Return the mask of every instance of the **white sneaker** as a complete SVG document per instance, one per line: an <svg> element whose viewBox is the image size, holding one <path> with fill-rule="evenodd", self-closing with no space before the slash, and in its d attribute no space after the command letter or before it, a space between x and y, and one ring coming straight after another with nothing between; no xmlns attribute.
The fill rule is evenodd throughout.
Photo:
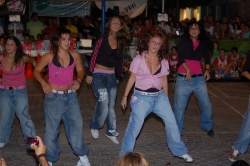
<svg viewBox="0 0 250 166"><path fill-rule="evenodd" d="M220 79L220 78L217 73L215 76L216 79Z"/></svg>
<svg viewBox="0 0 250 166"><path fill-rule="evenodd" d="M236 78L239 78L239 71L237 70L238 71L234 71L236 72L235 75Z"/></svg>
<svg viewBox="0 0 250 166"><path fill-rule="evenodd" d="M119 144L119 141L118 141L116 136L109 136L105 134L113 143L118 144Z"/></svg>
<svg viewBox="0 0 250 166"><path fill-rule="evenodd" d="M90 162L89 161L87 156L86 155L84 156L80 156L79 155L80 159L77 164L76 166L91 166Z"/></svg>
<svg viewBox="0 0 250 166"><path fill-rule="evenodd" d="M99 131L94 129L91 129L91 134L94 139L98 139L99 137Z"/></svg>
<svg viewBox="0 0 250 166"><path fill-rule="evenodd" d="M182 157L185 161L185 162L189 163L194 161L193 160L192 157L188 154L183 154L185 155L180 156L181 159Z"/></svg>
<svg viewBox="0 0 250 166"><path fill-rule="evenodd" d="M2 148L6 145L4 143L0 143L0 148Z"/></svg>

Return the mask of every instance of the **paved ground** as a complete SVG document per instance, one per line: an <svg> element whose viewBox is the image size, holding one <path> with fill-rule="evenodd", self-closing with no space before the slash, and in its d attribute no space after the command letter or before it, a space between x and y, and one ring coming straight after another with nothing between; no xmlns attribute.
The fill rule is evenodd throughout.
<svg viewBox="0 0 250 166"><path fill-rule="evenodd" d="M248 97L250 90L250 82L209 82L208 86L210 98L213 106L215 124L214 126L215 134L214 138L210 138L199 126L199 117L200 113L197 101L194 96L192 96L186 110L185 127L185 134L182 138L188 147L189 153L194 159L194 163L188 164L178 158L172 156L166 144L164 126L161 120L153 114L148 117L138 138L135 150L144 153L152 166L163 166L170 162L175 166L189 165L196 166L228 166L232 163L228 160L228 156L231 151L231 146L237 138L238 134L248 103ZM95 99L91 87L86 85L86 83L82 83L82 87L78 92L82 113L84 120L85 142L90 149L89 156L92 166L114 166L115 162L118 158L118 154L120 149L120 145L114 145L104 134L107 126L100 130L100 137L97 141L91 138L88 120L92 117L95 104ZM0 149L0 153L6 159L8 166L34 166L38 164L32 150L28 150L24 142L18 120L16 118L13 125L12 137L10 141L5 147ZM39 84L32 79L27 81L28 87L30 114L37 130L37 134L43 137L44 133L44 116L43 109L44 95ZM61 166L65 165L70 166L76 165L78 158L72 152L66 138L64 128L62 122L59 138L61 149L61 153L58 160L54 165ZM130 107L124 113L120 107L120 103L127 79L124 79L119 88L116 110L117 114L117 125L120 135L118 138L121 143L128 122ZM171 105L173 105L174 90L172 88L173 82L169 83L170 93L169 94ZM250 150L242 158L250 163Z"/></svg>

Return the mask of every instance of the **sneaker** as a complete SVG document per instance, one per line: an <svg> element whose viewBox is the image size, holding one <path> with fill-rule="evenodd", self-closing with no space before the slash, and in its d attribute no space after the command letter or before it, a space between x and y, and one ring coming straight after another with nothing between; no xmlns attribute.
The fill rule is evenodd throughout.
<svg viewBox="0 0 250 166"><path fill-rule="evenodd" d="M193 161L192 157L188 154L185 154L179 157L185 160L185 162L189 163L193 162Z"/></svg>
<svg viewBox="0 0 250 166"><path fill-rule="evenodd" d="M94 139L98 139L99 137L99 131L94 129L91 129L91 134Z"/></svg>
<svg viewBox="0 0 250 166"><path fill-rule="evenodd" d="M117 131L115 135L114 134L115 137L119 136L119 133Z"/></svg>
<svg viewBox="0 0 250 166"><path fill-rule="evenodd" d="M220 78L217 73L215 76L215 79L220 79Z"/></svg>
<svg viewBox="0 0 250 166"><path fill-rule="evenodd" d="M90 162L89 161L87 156L86 155L84 156L80 156L79 155L80 159L77 164L76 166L91 166Z"/></svg>
<svg viewBox="0 0 250 166"><path fill-rule="evenodd" d="M0 143L0 148L2 148L6 145L4 143Z"/></svg>
<svg viewBox="0 0 250 166"><path fill-rule="evenodd" d="M212 128L211 130L206 133L211 137L214 137L214 130Z"/></svg>
<svg viewBox="0 0 250 166"><path fill-rule="evenodd" d="M230 154L229 159L230 161L235 162L240 155L239 151L234 149L234 151Z"/></svg>
<svg viewBox="0 0 250 166"><path fill-rule="evenodd" d="M237 72L235 74L236 79L237 78L241 77L239 75L239 71L238 70L234 72Z"/></svg>
<svg viewBox="0 0 250 166"><path fill-rule="evenodd" d="M236 71L234 69L232 73L231 72L231 77L234 77L232 78L236 77Z"/></svg>
<svg viewBox="0 0 250 166"><path fill-rule="evenodd" d="M52 166L53 165L52 162L48 162L49 166Z"/></svg>
<svg viewBox="0 0 250 166"><path fill-rule="evenodd" d="M105 134L113 143L118 144L119 144L119 141L118 141L116 136L109 136Z"/></svg>

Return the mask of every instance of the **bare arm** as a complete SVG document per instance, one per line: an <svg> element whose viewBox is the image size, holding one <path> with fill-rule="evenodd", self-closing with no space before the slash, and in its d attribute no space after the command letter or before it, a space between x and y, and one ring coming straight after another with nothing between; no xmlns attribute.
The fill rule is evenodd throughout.
<svg viewBox="0 0 250 166"><path fill-rule="evenodd" d="M32 57L28 55L25 55L23 58L24 63L32 63L33 67L35 67L37 63L36 64L36 60Z"/></svg>
<svg viewBox="0 0 250 166"><path fill-rule="evenodd" d="M167 75L164 75L162 78L163 89L166 94L168 95L168 82Z"/></svg>
<svg viewBox="0 0 250 166"><path fill-rule="evenodd" d="M136 74L132 72L131 73L129 79L127 83L123 97L121 103L122 108L125 109L127 105L127 98L129 93L135 82L136 78Z"/></svg>
<svg viewBox="0 0 250 166"><path fill-rule="evenodd" d="M50 64L51 60L52 62L53 55L52 53L48 53L44 55L43 55L39 62L36 66L33 72L34 76L38 82L42 85L43 90L45 94L49 94L52 93L52 89L50 85L43 79L40 73L45 67L46 65Z"/></svg>

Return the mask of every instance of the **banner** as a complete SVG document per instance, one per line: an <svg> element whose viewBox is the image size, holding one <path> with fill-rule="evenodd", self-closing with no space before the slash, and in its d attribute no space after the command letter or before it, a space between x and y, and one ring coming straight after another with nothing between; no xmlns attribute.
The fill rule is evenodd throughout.
<svg viewBox="0 0 250 166"><path fill-rule="evenodd" d="M219 44L219 48L222 48L226 50L226 54L229 55L233 54L232 53L231 51L232 47L237 47L238 49L238 53L244 57L245 57L250 50L250 41L242 41L226 40L218 40ZM177 45L178 47L179 39L172 39L171 41Z"/></svg>
<svg viewBox="0 0 250 166"><path fill-rule="evenodd" d="M139 15L145 10L147 2L147 0L130 0L126 1L106 1L106 11L109 13L111 13L123 16L126 15L127 15L131 18L134 18ZM95 2L98 8L101 9L102 7L101 2Z"/></svg>
<svg viewBox="0 0 250 166"><path fill-rule="evenodd" d="M39 16L45 16L64 17L71 17L76 16L83 17L87 15L90 15L90 11L91 5L90 7L90 2L67 2L62 2L44 1L33 1L32 4L32 12L34 12L38 13Z"/></svg>
<svg viewBox="0 0 250 166"><path fill-rule="evenodd" d="M25 4L24 0L0 0L0 15L23 15L25 13L26 3Z"/></svg>

